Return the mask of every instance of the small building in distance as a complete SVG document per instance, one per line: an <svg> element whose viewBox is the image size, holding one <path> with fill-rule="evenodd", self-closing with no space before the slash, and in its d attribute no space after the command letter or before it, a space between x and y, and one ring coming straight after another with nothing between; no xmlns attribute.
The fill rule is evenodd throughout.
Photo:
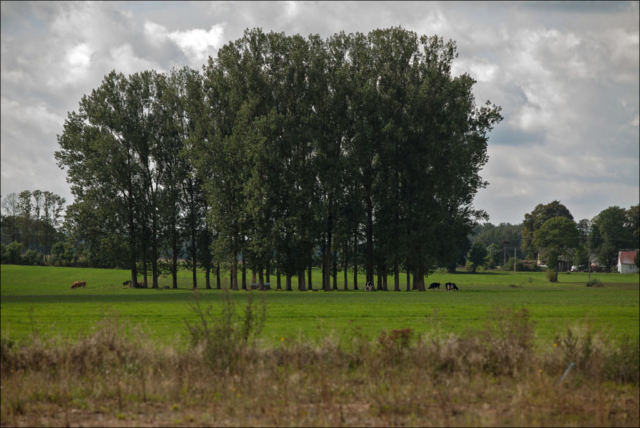
<svg viewBox="0 0 640 428"><path fill-rule="evenodd" d="M619 251L618 259L618 263L617 265L619 273L638 273L638 270L636 266L634 261L637 251Z"/></svg>

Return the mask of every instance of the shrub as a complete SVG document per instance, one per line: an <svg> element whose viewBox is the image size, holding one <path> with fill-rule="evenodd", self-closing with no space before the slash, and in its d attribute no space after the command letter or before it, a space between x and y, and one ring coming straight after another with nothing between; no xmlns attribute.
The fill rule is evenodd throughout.
<svg viewBox="0 0 640 428"><path fill-rule="evenodd" d="M15 264L20 264L22 261L22 253L24 248L22 244L15 241L6 246L5 261L6 263Z"/></svg>
<svg viewBox="0 0 640 428"><path fill-rule="evenodd" d="M4 337L0 337L0 366L5 368L5 360L8 360L10 357L14 343L13 341L9 339Z"/></svg>
<svg viewBox="0 0 640 428"><path fill-rule="evenodd" d="M534 272L539 270L539 269L534 262L525 261L521 260L517 260L517 264L516 269L519 272L529 271ZM503 271L508 271L512 272L514 269L514 258L510 257L507 262L502 268Z"/></svg>
<svg viewBox="0 0 640 428"><path fill-rule="evenodd" d="M485 258L487 255L487 250L485 246L479 242L474 242L472 246L467 255L467 271L470 272L475 273L478 267L482 266L485 262Z"/></svg>
<svg viewBox="0 0 640 428"><path fill-rule="evenodd" d="M617 266L612 266L610 270L610 273L619 273Z"/></svg>
<svg viewBox="0 0 640 428"><path fill-rule="evenodd" d="M533 356L534 325L527 310L515 311L498 309L492 316L485 329L478 331L469 331L466 335L461 337L451 336L445 339L431 338L422 349L425 354L421 359L425 361L430 361L430 367L437 373L462 373L468 375L476 373L487 373L493 375L505 375L513 378L524 372Z"/></svg>
<svg viewBox="0 0 640 428"><path fill-rule="evenodd" d="M548 269L546 272L546 276L549 282L553 283L557 282L557 272L553 269Z"/></svg>
<svg viewBox="0 0 640 428"><path fill-rule="evenodd" d="M23 258L23 263L26 265L42 265L44 261L44 257L42 253L41 253L36 250L27 250Z"/></svg>
<svg viewBox="0 0 640 428"><path fill-rule="evenodd" d="M252 344L251 340L255 339L261 334L266 318L266 304L263 295L261 304L257 305L253 302L253 293L247 293L247 304L244 310L244 317L240 316L228 290L224 291L219 316L213 313L213 305L203 306L199 293L195 289L193 297L188 304L191 311L197 315L198 321L192 324L185 320L186 325L191 337L191 343L193 347L203 346L205 358L209 366L214 369L236 373L244 367L243 361Z"/></svg>
<svg viewBox="0 0 640 428"><path fill-rule="evenodd" d="M51 252L51 261L53 265L60 266L70 266L75 265L78 259L73 245L69 243L61 241L57 241L53 246Z"/></svg>
<svg viewBox="0 0 640 428"><path fill-rule="evenodd" d="M566 369L570 363L574 363L577 375L587 379L600 378L603 374L605 379L618 383L626 383L638 385L639 381L640 353L640 338L631 339L627 335L620 341L606 340L600 332L594 332L590 327L568 327L566 335L557 335L554 341L554 352L546 357L546 365L559 373Z"/></svg>
<svg viewBox="0 0 640 428"><path fill-rule="evenodd" d="M601 288L605 285L597 278L594 278L585 285L588 287L596 287Z"/></svg>
<svg viewBox="0 0 640 428"><path fill-rule="evenodd" d="M611 351L607 355L604 362L604 370L606 378L612 381L620 383L631 383L636 385L640 384L640 338L636 337L633 341L629 336L625 336L623 340L616 346L611 347Z"/></svg>

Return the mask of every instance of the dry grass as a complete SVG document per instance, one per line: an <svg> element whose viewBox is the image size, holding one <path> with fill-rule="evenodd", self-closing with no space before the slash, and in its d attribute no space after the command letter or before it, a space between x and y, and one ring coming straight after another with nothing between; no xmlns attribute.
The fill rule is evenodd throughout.
<svg viewBox="0 0 640 428"><path fill-rule="evenodd" d="M415 337L410 328L383 333L376 341L368 341L356 327L319 345L283 341L279 347L263 348L256 337L263 319L260 305L247 305L241 318L228 300L220 315L194 301L193 309L201 312L201 324L188 326L193 339L191 348L180 352L171 346L158 346L139 330L129 334L116 316L104 321L82 340L70 344L60 340L45 341L37 337L18 347L3 339L1 373L2 379L1 426L157 426L161 425L276 426L389 426L559 426L639 426L638 361L638 341L613 342L585 328L575 328L557 337L547 352L533 350L535 331L526 311L496 313L485 330L458 337ZM571 361L576 367L560 382L562 376ZM221 325L233 332L220 332Z"/></svg>

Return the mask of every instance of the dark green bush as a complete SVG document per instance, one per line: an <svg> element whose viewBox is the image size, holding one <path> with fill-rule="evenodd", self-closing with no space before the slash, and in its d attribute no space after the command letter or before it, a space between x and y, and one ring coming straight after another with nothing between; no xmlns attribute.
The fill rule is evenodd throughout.
<svg viewBox="0 0 640 428"><path fill-rule="evenodd" d="M36 250L27 250L23 258L23 263L26 265L42 265L44 262L44 255Z"/></svg>
<svg viewBox="0 0 640 428"><path fill-rule="evenodd" d="M14 264L18 264L22 263L22 253L24 248L22 244L15 241L6 246L5 263Z"/></svg>
<svg viewBox="0 0 640 428"><path fill-rule="evenodd" d="M553 269L548 269L546 272L546 276L549 282L553 283L557 282L557 272Z"/></svg>

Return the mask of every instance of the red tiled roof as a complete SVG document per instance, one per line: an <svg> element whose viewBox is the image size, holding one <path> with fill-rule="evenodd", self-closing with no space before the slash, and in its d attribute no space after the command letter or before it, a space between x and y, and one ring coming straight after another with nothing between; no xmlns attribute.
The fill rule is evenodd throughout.
<svg viewBox="0 0 640 428"><path fill-rule="evenodd" d="M620 251L619 253L619 257L620 263L625 264L634 264L634 259L636 255L637 251Z"/></svg>

